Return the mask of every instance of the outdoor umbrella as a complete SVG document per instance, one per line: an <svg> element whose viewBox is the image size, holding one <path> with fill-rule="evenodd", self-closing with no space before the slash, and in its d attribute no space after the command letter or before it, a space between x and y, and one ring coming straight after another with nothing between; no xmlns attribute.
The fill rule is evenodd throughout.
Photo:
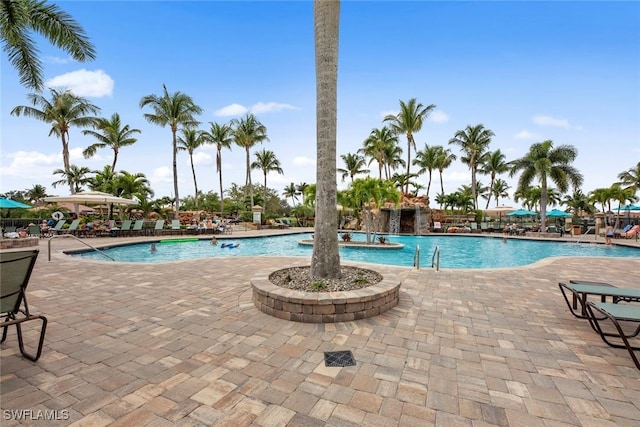
<svg viewBox="0 0 640 427"><path fill-rule="evenodd" d="M9 199L4 198L0 198L0 208L3 209L21 208L28 209L26 208L31 208L31 206L26 204L22 203Z"/></svg>
<svg viewBox="0 0 640 427"><path fill-rule="evenodd" d="M627 205L623 206L619 206L618 208L614 209L615 212L615 210L626 211L640 211L640 206L632 205Z"/></svg>
<svg viewBox="0 0 640 427"><path fill-rule="evenodd" d="M620 211L626 212L626 219L628 225L631 221L631 213L632 211L636 212L640 212L640 206L633 205L629 204L624 206L620 205L617 209L613 209L617 212L621 212ZM617 224L617 220L616 220L616 226Z"/></svg>
<svg viewBox="0 0 640 427"><path fill-rule="evenodd" d="M90 204L105 204L128 205L135 205L139 203L131 199L123 198L106 193L94 191L92 192L82 192L70 195L62 196L52 196L44 198L44 201L52 203L63 202Z"/></svg>
<svg viewBox="0 0 640 427"><path fill-rule="evenodd" d="M551 218L566 218L574 216L570 213L565 212L557 209L554 209L546 213L546 217Z"/></svg>
<svg viewBox="0 0 640 427"><path fill-rule="evenodd" d="M518 217L535 216L536 212L531 211L524 209L518 209L518 210L511 212L505 215L508 216Z"/></svg>

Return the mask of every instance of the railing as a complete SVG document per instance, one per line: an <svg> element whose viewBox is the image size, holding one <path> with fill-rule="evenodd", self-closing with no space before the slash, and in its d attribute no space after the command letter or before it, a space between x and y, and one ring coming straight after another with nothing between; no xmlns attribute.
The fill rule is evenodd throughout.
<svg viewBox="0 0 640 427"><path fill-rule="evenodd" d="M80 239L74 235L70 234L63 234L61 235L57 235L51 236L48 240L47 245L48 243L48 261L51 261L51 244L52 240L56 238L60 238L71 237L87 246L99 253L112 260L113 261L115 261L115 259L104 252L85 242L84 240Z"/></svg>
<svg viewBox="0 0 640 427"><path fill-rule="evenodd" d="M416 247L416 250L414 254L414 263L413 261L414 267L419 270L420 268L420 248L418 244Z"/></svg>
<svg viewBox="0 0 640 427"><path fill-rule="evenodd" d="M432 263L431 267L434 268L435 266L436 271L439 271L440 255L440 250L439 246L436 246L434 252L432 256Z"/></svg>
<svg viewBox="0 0 640 427"><path fill-rule="evenodd" d="M583 238L589 234L589 232L595 227L590 226L586 228L588 229L580 236L580 237L576 242L576 243L580 243L583 239ZM596 236L597 238L597 235Z"/></svg>

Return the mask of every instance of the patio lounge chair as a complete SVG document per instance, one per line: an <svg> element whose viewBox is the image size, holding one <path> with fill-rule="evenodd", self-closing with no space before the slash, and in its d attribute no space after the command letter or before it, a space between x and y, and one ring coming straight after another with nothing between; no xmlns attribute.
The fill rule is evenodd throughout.
<svg viewBox="0 0 640 427"><path fill-rule="evenodd" d="M588 302L587 307L590 322L592 326L599 334L604 342L610 346L616 348L626 348L630 355L636 367L640 370L640 362L633 351L640 351L640 347L630 345L629 338L637 337L640 333L640 306L629 304L619 304L596 302ZM609 319L614 325L616 332L605 332L600 322L605 319ZM624 332L621 323L625 324L634 323L638 325L634 332L630 333ZM621 340L622 344L612 342L611 338L615 338Z"/></svg>
<svg viewBox="0 0 640 427"><path fill-rule="evenodd" d="M123 221L117 234L119 236L124 236L128 235L131 231L131 227L133 222L132 220L123 220Z"/></svg>
<svg viewBox="0 0 640 427"><path fill-rule="evenodd" d="M568 283L560 282L559 287L568 306L571 312L575 317L583 319L588 318L587 306L588 295L599 296L602 303L606 302L607 297L611 298L612 303L617 303L621 301L630 302L640 302L640 289L626 288L619 288L609 284L600 282L572 281ZM570 302L568 293L572 294Z"/></svg>
<svg viewBox="0 0 640 427"><path fill-rule="evenodd" d="M130 235L142 235L143 232L144 220L136 220L133 226L130 231Z"/></svg>
<svg viewBox="0 0 640 427"><path fill-rule="evenodd" d="M28 235L31 237L37 237L42 238L43 236L41 231L40 226L28 226Z"/></svg>
<svg viewBox="0 0 640 427"><path fill-rule="evenodd" d="M74 219L68 228L69 229L61 229L58 234L71 234L75 235L78 229L79 223L80 225L80 221L81 220L77 219L75 221Z"/></svg>
<svg viewBox="0 0 640 427"><path fill-rule="evenodd" d="M153 230L153 234L156 235L160 232L162 232L164 228L165 220L163 219L159 219L161 220L157 220Z"/></svg>
<svg viewBox="0 0 640 427"><path fill-rule="evenodd" d="M1 342L6 342L8 327L12 325L16 325L19 348L22 355L31 361L37 361L41 355L47 323L46 317L42 315L34 315L29 312L26 296L26 290L39 250L28 250L30 251L8 252L0 253L0 317L1 315L0 325L3 329ZM25 351L21 323L38 319L42 321L38 346L35 356Z"/></svg>
<svg viewBox="0 0 640 427"><path fill-rule="evenodd" d="M51 231L53 235L58 234L60 234L63 226L65 225L67 220L63 219L64 220L59 220L55 226L51 229Z"/></svg>
<svg viewBox="0 0 640 427"><path fill-rule="evenodd" d="M634 225L630 230L626 232L620 233L620 237L629 238L630 238L637 235L638 234L640 229L640 225Z"/></svg>
<svg viewBox="0 0 640 427"><path fill-rule="evenodd" d="M171 234L182 234L182 230L180 222L180 220L175 219L171 221L171 226L170 230Z"/></svg>

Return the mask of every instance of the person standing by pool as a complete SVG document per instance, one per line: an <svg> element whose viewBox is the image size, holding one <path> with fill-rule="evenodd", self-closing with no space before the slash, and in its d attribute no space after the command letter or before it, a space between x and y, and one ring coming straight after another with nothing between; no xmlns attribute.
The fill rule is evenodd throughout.
<svg viewBox="0 0 640 427"><path fill-rule="evenodd" d="M607 225L605 233L605 241L606 245L611 245L612 243L612 239L614 235L614 231L612 226L610 224L608 225Z"/></svg>

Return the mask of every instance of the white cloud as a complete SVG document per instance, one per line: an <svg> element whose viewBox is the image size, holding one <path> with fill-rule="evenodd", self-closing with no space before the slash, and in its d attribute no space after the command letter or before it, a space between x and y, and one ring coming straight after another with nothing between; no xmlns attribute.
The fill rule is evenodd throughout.
<svg viewBox="0 0 640 427"><path fill-rule="evenodd" d="M582 126L577 126L570 124L567 119L560 119L549 116L541 115L537 115L532 118L532 121L536 124L543 127L557 127L567 129L582 130Z"/></svg>
<svg viewBox="0 0 640 427"><path fill-rule="evenodd" d="M168 167L164 167L155 168L152 173L150 180L152 181L165 182L169 182L173 183L173 174L172 170Z"/></svg>
<svg viewBox="0 0 640 427"><path fill-rule="evenodd" d="M64 57L49 56L45 57L44 62L50 63L53 64L66 64L70 62L70 60L68 57Z"/></svg>
<svg viewBox="0 0 640 427"><path fill-rule="evenodd" d="M248 113L257 114L261 114L275 112L280 112L286 110L295 110L299 108L289 104L273 102L257 102L249 108L237 103L231 104L220 109L214 112L214 116L239 116Z"/></svg>
<svg viewBox="0 0 640 427"><path fill-rule="evenodd" d="M193 161L195 166L205 166L212 165L213 163L213 158L210 154L200 151L199 152L195 152L193 155Z"/></svg>
<svg viewBox="0 0 640 427"><path fill-rule="evenodd" d="M525 129L523 130L522 130L513 136L517 139L528 140L533 140L540 139L540 137L536 134L532 133Z"/></svg>
<svg viewBox="0 0 640 427"><path fill-rule="evenodd" d="M449 116L444 112L439 110L435 110L429 117L433 122L438 123L443 123L449 121Z"/></svg>
<svg viewBox="0 0 640 427"><path fill-rule="evenodd" d="M77 96L98 98L112 95L114 84L113 79L107 74L101 70L91 71L83 69L57 76L46 82L46 86L53 88L58 88L67 89Z"/></svg>
<svg viewBox="0 0 640 427"><path fill-rule="evenodd" d="M255 104L250 108L251 113L258 114L274 112L278 112L286 110L295 110L298 108L289 104L272 102L262 103L264 102L259 102Z"/></svg>
<svg viewBox="0 0 640 427"><path fill-rule="evenodd" d="M249 111L249 109L239 104L234 103L224 107L214 112L214 116L220 116L224 117L233 116L237 116L242 115Z"/></svg>
<svg viewBox="0 0 640 427"><path fill-rule="evenodd" d="M297 157L293 159L293 164L296 166L304 167L311 166L315 167L316 164L316 160L314 159L303 156L299 157Z"/></svg>
<svg viewBox="0 0 640 427"><path fill-rule="evenodd" d="M0 175L4 176L21 177L32 179L39 178L45 178L50 179L54 169L62 167L61 160L61 155L56 153L49 154L33 151L19 151L11 153L5 153L4 157L12 159L9 166L0 168Z"/></svg>

